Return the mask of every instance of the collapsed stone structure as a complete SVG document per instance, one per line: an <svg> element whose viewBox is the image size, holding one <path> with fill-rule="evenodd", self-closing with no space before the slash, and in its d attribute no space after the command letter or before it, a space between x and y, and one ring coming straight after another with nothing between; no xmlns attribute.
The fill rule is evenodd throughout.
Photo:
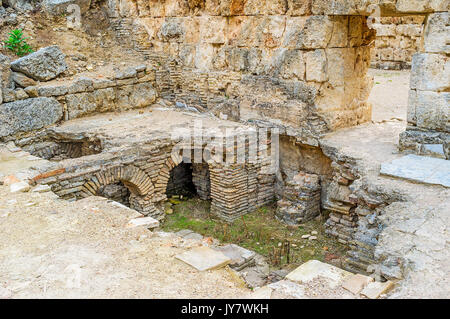
<svg viewBox="0 0 450 319"><path fill-rule="evenodd" d="M363 173L356 168L356 159L338 153L321 140L327 133L369 121L372 113L367 99L372 85L366 74L370 65L371 51L376 32L371 27L372 4L376 4L383 16L415 15L426 18L419 51L412 59L412 75L407 130L400 135L400 149L421 154L432 148L440 157L449 158L449 61L448 30L449 22L448 1L432 0L419 1L401 0L366 1L337 0L332 2L320 0L256 1L227 0L223 1L150 1L110 0L105 2L111 25L120 41L146 57L147 63L122 70L109 78L81 78L69 83L54 82L35 83L17 75L15 90L9 85L11 69L3 67L3 102L0 106L0 139L14 142L33 155L52 160L31 181L50 185L60 197L74 199L104 193L104 186L117 185L116 194L123 199L125 186L130 192L129 206L156 217L162 217L161 206L174 168L183 162L183 157L172 152L177 140L142 122L141 128L150 129L147 134L134 136L141 118L150 120L153 125L167 120L155 111L141 115L135 111L126 113L133 121L133 127L108 125L105 116L98 123L86 116L101 112L123 111L150 106L160 98L192 111L211 115L254 127L276 127L281 133L281 165L278 173L265 171L268 158L259 153L257 163L218 165L192 163L192 181L200 198L212 200L212 211L228 222L276 198L279 200L278 218L292 224L306 221L320 214L321 209L330 212L326 232L351 248L346 268L364 273L368 266L378 262L375 252L378 234L383 230L376 221L381 210L397 199L395 194L387 196L364 184ZM398 275L391 271L401 264L383 256L390 268L383 273L391 279ZM204 145L190 149L204 152ZM46 127L66 121L61 127ZM105 131L98 127L100 122L107 126Z"/></svg>

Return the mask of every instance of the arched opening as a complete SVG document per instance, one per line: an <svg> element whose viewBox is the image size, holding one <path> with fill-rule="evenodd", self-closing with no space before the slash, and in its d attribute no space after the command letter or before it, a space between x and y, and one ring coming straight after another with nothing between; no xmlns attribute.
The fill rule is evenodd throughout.
<svg viewBox="0 0 450 319"><path fill-rule="evenodd" d="M98 189L97 194L99 196L104 197L124 205L130 207L130 197L131 193L129 189L123 183L119 181L119 182L106 185L102 186Z"/></svg>
<svg viewBox="0 0 450 319"><path fill-rule="evenodd" d="M192 197L197 194L193 181L193 171L192 164L182 162L170 171L170 177L167 184L166 189L166 193L167 197L179 196L182 197Z"/></svg>
<svg viewBox="0 0 450 319"><path fill-rule="evenodd" d="M182 162L170 171L170 177L167 183L166 190L166 194L168 198L173 197L186 197L188 198L197 197L203 200L211 200L210 179L208 164L195 164Z"/></svg>

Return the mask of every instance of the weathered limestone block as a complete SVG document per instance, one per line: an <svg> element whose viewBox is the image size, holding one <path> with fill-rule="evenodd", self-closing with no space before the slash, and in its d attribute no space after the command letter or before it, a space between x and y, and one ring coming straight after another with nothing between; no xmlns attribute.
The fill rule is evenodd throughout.
<svg viewBox="0 0 450 319"><path fill-rule="evenodd" d="M56 16L66 13L69 5L78 5L82 14L88 11L89 8L91 4L91 0L45 0L43 1L42 2L42 6L46 13Z"/></svg>
<svg viewBox="0 0 450 319"><path fill-rule="evenodd" d="M325 50L317 49L318 50L310 51L306 52L305 57L306 55L306 81L325 82L327 79L327 60Z"/></svg>
<svg viewBox="0 0 450 319"><path fill-rule="evenodd" d="M307 20L303 29L299 33L295 34L295 38L296 48L305 49L326 48L331 38L333 30L333 22L329 17L325 16L310 16Z"/></svg>
<svg viewBox="0 0 450 319"><path fill-rule="evenodd" d="M56 96L60 96L64 95L68 93L68 90L67 85L63 84L49 84L51 85L46 85L38 86L37 89L39 96L49 97Z"/></svg>
<svg viewBox="0 0 450 319"><path fill-rule="evenodd" d="M96 109L100 112L106 112L114 110L114 104L116 96L113 88L106 88L102 89L99 89L93 92L94 97L96 105Z"/></svg>
<svg viewBox="0 0 450 319"><path fill-rule="evenodd" d="M0 137L3 137L16 134L20 132L27 132L45 127L55 123L62 118L63 112L61 104L53 98L40 97L38 98L33 98L7 103L0 104Z"/></svg>
<svg viewBox="0 0 450 319"><path fill-rule="evenodd" d="M411 75L411 82L410 87L413 89L428 91L447 91L450 87L449 77L450 71L450 58L444 55L439 54L421 53L413 56Z"/></svg>
<svg viewBox="0 0 450 319"><path fill-rule="evenodd" d="M305 70L306 72L304 53L302 50L294 50L280 49L280 54L275 61L274 67L274 71L279 70L281 77L286 79L290 79L295 78L299 80L305 80Z"/></svg>
<svg viewBox="0 0 450 319"><path fill-rule="evenodd" d="M117 109L124 110L139 108L142 108L151 105L155 101L157 97L157 93L151 83L141 83L134 85L128 85L117 88L116 99Z"/></svg>
<svg viewBox="0 0 450 319"><path fill-rule="evenodd" d="M200 23L201 41L205 43L216 44L224 44L226 41L226 35L227 21L225 17L201 17Z"/></svg>
<svg viewBox="0 0 450 319"><path fill-rule="evenodd" d="M432 14L428 17L426 25L424 32L424 46L425 52L440 53L450 53L450 15L447 11L443 13L438 13Z"/></svg>
<svg viewBox="0 0 450 319"><path fill-rule="evenodd" d="M2 86L6 88L13 88L12 84L13 84L12 80L12 76L10 66L11 61L10 58L2 54L0 54L0 77L2 80Z"/></svg>
<svg viewBox="0 0 450 319"><path fill-rule="evenodd" d="M312 0L312 4L311 9L313 14L318 15L356 15L358 14L356 6L357 1L351 0L333 0L331 5L329 0Z"/></svg>
<svg viewBox="0 0 450 319"><path fill-rule="evenodd" d="M185 32L181 19L177 18L170 18L163 23L158 33L158 37L163 41L178 42L183 42Z"/></svg>
<svg viewBox="0 0 450 319"><path fill-rule="evenodd" d="M289 10L288 10L287 14L291 16L300 16L307 15L311 13L311 4L312 0L288 0L288 6Z"/></svg>
<svg viewBox="0 0 450 319"><path fill-rule="evenodd" d="M66 102L68 113L68 119L72 119L80 117L86 114L92 113L97 107L94 95L91 93L79 93L77 94L70 94L66 96Z"/></svg>
<svg viewBox="0 0 450 319"><path fill-rule="evenodd" d="M449 4L448 0L397 0L396 5L396 10L401 13L426 13L430 12L449 11Z"/></svg>
<svg viewBox="0 0 450 319"><path fill-rule="evenodd" d="M157 95L157 93L155 89L151 83L139 83L141 84L136 84L134 87L134 92L131 94L130 99L131 107L134 108L141 108L149 106L156 101Z"/></svg>
<svg viewBox="0 0 450 319"><path fill-rule="evenodd" d="M65 55L61 51L58 46L50 46L39 50L24 57L18 59L11 63L11 69L17 72L20 72L30 77L35 80L42 81L47 81L53 79L68 69L65 60Z"/></svg>
<svg viewBox="0 0 450 319"><path fill-rule="evenodd" d="M333 31L331 39L329 45L328 43L328 47L347 47L348 43L349 31L349 21L348 17L344 16L334 16L336 17L332 17L333 23Z"/></svg>
<svg viewBox="0 0 450 319"><path fill-rule="evenodd" d="M415 123L419 127L427 129L449 132L450 130L450 92L443 92L439 93L430 91L411 90L409 97L408 108L408 122Z"/></svg>
<svg viewBox="0 0 450 319"><path fill-rule="evenodd" d="M12 78L15 83L19 86L23 88L36 85L36 83L37 82L21 73L16 72L12 72Z"/></svg>

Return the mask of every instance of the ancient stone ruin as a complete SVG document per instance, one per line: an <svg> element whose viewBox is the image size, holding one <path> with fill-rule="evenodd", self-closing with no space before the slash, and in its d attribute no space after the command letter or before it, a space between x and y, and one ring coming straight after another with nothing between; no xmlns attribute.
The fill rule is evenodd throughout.
<svg viewBox="0 0 450 319"><path fill-rule="evenodd" d="M30 3L2 0L0 4L0 27L5 30L22 24L27 31L27 18L38 11L50 21L58 21L69 4L80 8L81 26L68 25L65 31L92 34L110 31L114 44L108 47L100 35L97 39L102 61L92 66L86 58L68 51L57 41L19 58L0 53L0 141L11 150L25 152L35 164L15 175L32 187L47 185L58 197L71 202L94 196L106 197L163 223L168 197L177 194L193 194L210 203L210 211L215 217L230 223L272 202L276 203L275 217L291 228L320 218L326 234L348 248L342 268L353 273L369 275L376 271L382 282L407 280L409 270L423 252L408 255L397 226L399 216L425 209L414 201L414 194L437 194L448 201L450 142L450 91L449 2L445 0L392 0L370 1L342 0L185 0L76 0L63 2L47 0ZM372 106L368 99L374 84L369 72L370 66L385 70L411 69L406 125L388 132L372 123ZM397 169L394 161L406 154L413 165ZM419 161L435 175L423 177L414 168ZM40 28L29 27L37 38ZM101 27L95 28L90 20L97 20ZM427 184L411 184L404 179ZM120 46L121 54L114 55Z"/></svg>

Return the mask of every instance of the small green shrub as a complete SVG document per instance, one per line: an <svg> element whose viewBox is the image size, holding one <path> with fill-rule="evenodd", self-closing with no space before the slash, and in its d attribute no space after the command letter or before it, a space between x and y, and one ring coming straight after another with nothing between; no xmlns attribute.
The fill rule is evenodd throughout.
<svg viewBox="0 0 450 319"><path fill-rule="evenodd" d="M16 29L9 33L9 37L7 41L4 41L5 47L20 57L32 52L34 52L33 51L30 46L26 41L27 38L23 37L23 31L20 29Z"/></svg>

